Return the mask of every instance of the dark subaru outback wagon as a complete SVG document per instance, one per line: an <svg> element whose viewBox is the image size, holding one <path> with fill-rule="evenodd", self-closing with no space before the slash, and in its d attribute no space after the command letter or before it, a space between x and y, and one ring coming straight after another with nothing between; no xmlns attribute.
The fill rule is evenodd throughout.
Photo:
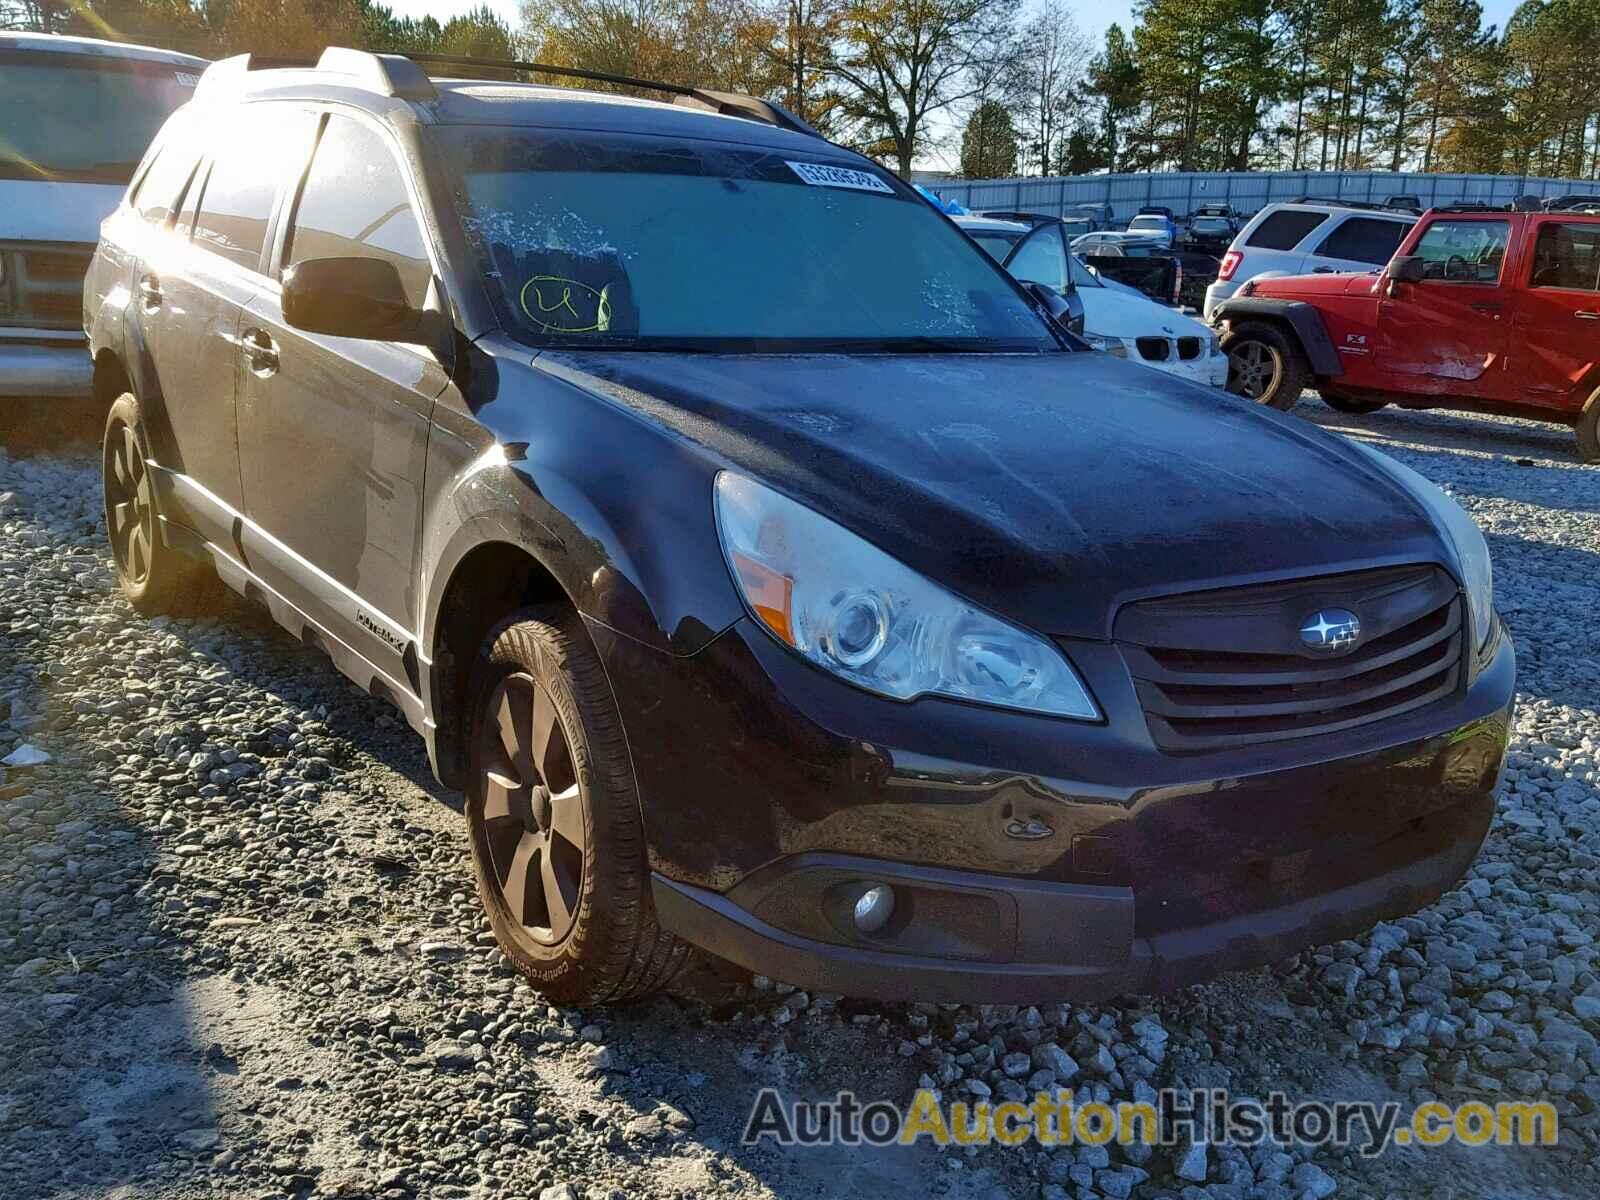
<svg viewBox="0 0 1600 1200"><path fill-rule="evenodd" d="M480 895L505 954L555 1000L620 1001L663 984L694 946L801 986L868 996L1019 1002L1160 989L1334 940L1430 902L1462 877L1490 826L1513 692L1514 652L1495 615L1486 542L1460 508L1410 470L1342 438L1088 349L1062 325L1062 298L1016 282L905 184L761 100L682 89L672 103L518 82L431 79L415 60L330 49L313 69L218 62L157 140L103 233L84 294L96 383L111 405L103 453L106 517L122 588L142 613L194 611L226 583L407 715L443 783L462 790Z"/></svg>

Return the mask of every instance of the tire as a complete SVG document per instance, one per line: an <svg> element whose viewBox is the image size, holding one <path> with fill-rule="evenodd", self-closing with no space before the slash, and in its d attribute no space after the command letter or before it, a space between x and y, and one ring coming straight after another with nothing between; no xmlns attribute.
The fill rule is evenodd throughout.
<svg viewBox="0 0 1600 1200"><path fill-rule="evenodd" d="M629 753L606 675L574 613L552 606L523 609L489 633L473 667L466 716L470 771L465 809L479 895L499 946L515 967L553 1003L580 1005L634 1001L664 986L686 962L690 946L660 928L654 914L642 821Z"/></svg>
<svg viewBox="0 0 1600 1200"><path fill-rule="evenodd" d="M104 516L119 585L132 606L143 615L194 616L216 610L224 587L211 565L167 546L161 532L158 502L147 464L150 459L149 441L137 398L126 392L113 401L107 416L102 446Z"/></svg>
<svg viewBox="0 0 1600 1200"><path fill-rule="evenodd" d="M1311 379L1310 368L1298 346L1277 326L1263 322L1246 322L1230 330L1220 345L1229 358L1228 391L1280 411L1290 411Z"/></svg>
<svg viewBox="0 0 1600 1200"><path fill-rule="evenodd" d="M1575 428L1579 456L1585 464L1600 464L1600 390L1588 399Z"/></svg>
<svg viewBox="0 0 1600 1200"><path fill-rule="evenodd" d="M1333 390L1324 388L1319 390L1319 395L1328 406L1340 412L1355 415L1363 415L1375 412L1387 407L1389 400L1364 400L1343 395Z"/></svg>

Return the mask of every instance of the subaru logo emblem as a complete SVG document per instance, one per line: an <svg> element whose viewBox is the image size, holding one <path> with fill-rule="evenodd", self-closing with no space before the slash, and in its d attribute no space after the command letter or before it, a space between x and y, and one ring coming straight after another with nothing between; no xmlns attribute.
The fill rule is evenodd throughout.
<svg viewBox="0 0 1600 1200"><path fill-rule="evenodd" d="M1319 611L1308 617L1301 626L1299 633L1303 644L1310 649L1319 653L1330 654L1344 653L1354 647L1360 636L1361 626L1359 618L1353 613L1344 609L1333 608Z"/></svg>

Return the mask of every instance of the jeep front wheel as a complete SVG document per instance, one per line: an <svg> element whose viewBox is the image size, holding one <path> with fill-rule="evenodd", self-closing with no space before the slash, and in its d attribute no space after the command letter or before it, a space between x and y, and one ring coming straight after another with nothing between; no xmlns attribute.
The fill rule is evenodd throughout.
<svg viewBox="0 0 1600 1200"><path fill-rule="evenodd" d="M1258 322L1247 322L1231 329L1220 343L1229 360L1227 389L1234 394L1281 411L1288 411L1294 407L1311 378L1309 366L1299 348L1281 331L1272 325Z"/></svg>

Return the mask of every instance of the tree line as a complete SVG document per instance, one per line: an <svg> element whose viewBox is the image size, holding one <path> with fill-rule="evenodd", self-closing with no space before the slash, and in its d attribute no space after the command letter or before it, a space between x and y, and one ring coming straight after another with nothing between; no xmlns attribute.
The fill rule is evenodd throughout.
<svg viewBox="0 0 1600 1200"><path fill-rule="evenodd" d="M1098 45L1084 36L1064 0L1024 9L1017 0L522 0L520 25L513 30L486 7L449 21L400 19L376 0L0 0L0 25L142 41L214 56L247 49L269 55L310 56L326 44L509 57L760 95L779 101L831 138L870 154L902 173L943 159L969 177L1160 170L1406 170L1598 177L1600 166L1600 0L1524 0L1502 30L1486 24L1478 0L1141 0L1127 29L1114 23Z"/></svg>

